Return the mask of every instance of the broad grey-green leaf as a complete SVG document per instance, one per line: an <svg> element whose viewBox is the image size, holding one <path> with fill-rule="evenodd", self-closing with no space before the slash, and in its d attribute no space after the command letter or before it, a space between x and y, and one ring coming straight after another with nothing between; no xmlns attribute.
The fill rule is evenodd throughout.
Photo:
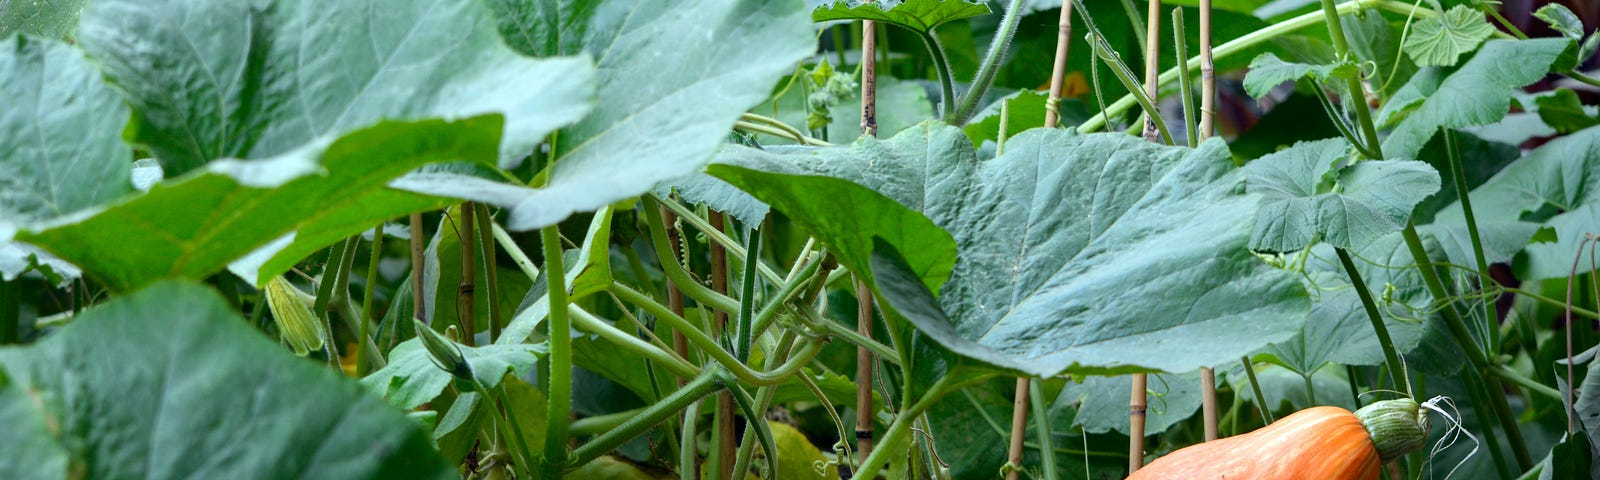
<svg viewBox="0 0 1600 480"><path fill-rule="evenodd" d="M1571 40L1575 42L1581 41L1585 36L1583 21L1565 6L1558 3L1551 3L1541 7L1533 13L1534 16L1548 23L1552 29Z"/></svg>
<svg viewBox="0 0 1600 480"><path fill-rule="evenodd" d="M500 204L512 209L506 224L512 230L527 230L555 224L576 212L592 211L621 200L647 193L660 182L679 178L702 170L739 117L771 94L774 84L815 50L814 35L800 3L780 0L701 0L682 2L642 2L623 0L571 3L497 0L493 3L500 20L500 31L516 49L532 55L587 52L597 59L596 83L603 94L594 112L578 123L561 131L552 145L552 165L548 183L540 188L522 188L516 201ZM431 192L472 198L472 189L458 188Z"/></svg>
<svg viewBox="0 0 1600 480"><path fill-rule="evenodd" d="M1437 91L1424 95L1425 100L1399 124L1381 146L1386 156L1393 158L1414 158L1424 143L1442 127L1458 128L1497 122L1506 115L1513 91L1543 78L1570 42L1559 37L1525 40L1490 40L1473 57L1439 84Z"/></svg>
<svg viewBox="0 0 1600 480"><path fill-rule="evenodd" d="M45 399L27 386L14 381L4 367L0 364L0 415L5 415L8 424L6 429L0 429L0 445L7 445L6 452L0 452L0 477L18 479L43 479L66 478L70 453L67 447L56 440L56 419L46 411Z"/></svg>
<svg viewBox="0 0 1600 480"><path fill-rule="evenodd" d="M0 39L8 38L21 33L59 39L68 38L78 22L78 18L88 0L0 0Z"/></svg>
<svg viewBox="0 0 1600 480"><path fill-rule="evenodd" d="M0 41L0 105L7 106L0 110L0 222L24 223L51 219L110 201L132 192L130 177L132 151L120 138L129 112L118 93L111 89L80 51L64 43L19 35Z"/></svg>
<svg viewBox="0 0 1600 480"><path fill-rule="evenodd" d="M383 187L388 181L427 163L493 158L502 123L496 115L453 121L384 122L346 135L328 147L315 166L321 175L298 176L281 185L263 188L246 179L280 179L282 158L215 162L203 169L153 187L151 192L20 231L17 238L37 245L83 268L86 273L116 290L130 289L164 278L202 278L222 270L229 263L264 246L267 254L239 274L260 285L306 256L339 239L362 232L384 220L415 211L444 207L450 200L419 196ZM112 248L117 245L139 245L138 249Z"/></svg>
<svg viewBox="0 0 1600 480"><path fill-rule="evenodd" d="M1247 93L1256 98L1265 97L1271 90L1284 82L1297 81L1308 77L1320 82L1326 82L1335 78L1347 78L1357 74L1356 66L1349 62L1321 65L1285 62L1269 51L1257 57L1249 64L1249 70L1243 83Z"/></svg>
<svg viewBox="0 0 1600 480"><path fill-rule="evenodd" d="M92 308L51 336L31 346L0 349L0 365L34 405L20 405L55 428L48 440L66 449L74 474L87 478L452 478L456 472L439 457L425 431L358 384L320 365L295 357L253 329L214 292L195 284L163 283ZM30 442L28 448L0 448L0 472L11 473L17 465L49 464L47 458L19 457L47 446ZM0 392L4 410L16 411L18 398ZM67 478L62 471L44 478Z"/></svg>
<svg viewBox="0 0 1600 480"><path fill-rule="evenodd" d="M1457 5L1442 14L1417 21L1412 27L1412 31L1403 44L1403 48L1418 66L1454 66L1461 55L1474 49L1496 31L1489 23L1481 12L1465 5Z"/></svg>
<svg viewBox="0 0 1600 480"><path fill-rule="evenodd" d="M1596 125L1600 125L1600 115L1594 114L1595 108L1583 105L1575 92L1565 88L1559 88L1549 95L1538 96L1535 101L1540 119L1560 133L1569 133Z"/></svg>
<svg viewBox="0 0 1600 480"><path fill-rule="evenodd" d="M1423 199L1438 191L1440 183L1439 173L1423 161L1361 161L1334 171L1334 167L1346 159L1349 146L1345 139L1335 138L1311 142L1302 142L1289 149L1262 157L1244 166L1248 192L1261 194L1263 198L1248 244L1252 250L1268 252L1293 252L1306 247L1318 237L1339 248L1358 248L1387 233L1398 231L1406 225L1412 211Z"/></svg>
<svg viewBox="0 0 1600 480"><path fill-rule="evenodd" d="M326 2L286 0L107 0L93 2L84 13L79 33L82 45L101 66L109 80L126 92L134 113L133 140L148 147L172 177L219 158L258 158L278 156L385 119L460 118L495 113L505 116L505 136L498 140L501 165L513 163L532 151L548 132L581 118L591 107L593 71L585 58L531 59L516 54L497 37L489 10L474 0L425 0Z"/></svg>
<svg viewBox="0 0 1600 480"><path fill-rule="evenodd" d="M692 205L705 205L715 210L734 217L741 223L751 226L761 225L770 211L770 207L747 193L722 180L704 173L697 173L680 179L664 183L656 188L655 194L664 198L675 192L686 203Z"/></svg>
<svg viewBox="0 0 1600 480"><path fill-rule="evenodd" d="M1132 377L1124 375L1110 377L1094 376L1085 378L1081 383L1074 382L1066 385L1054 402L1055 410L1064 410L1068 405L1079 404L1074 424L1091 433L1104 433L1112 430L1127 435L1129 427L1127 396L1132 386ZM1199 371L1197 370L1182 374L1152 374L1147 377L1145 435L1155 435L1164 432L1173 425L1192 416L1201 406Z"/></svg>
<svg viewBox="0 0 1600 480"><path fill-rule="evenodd" d="M1587 265L1589 252L1577 248L1586 234L1600 232L1600 191L1593 179L1600 178L1600 126L1595 126L1551 141L1521 158L1471 193L1475 218L1533 221L1555 230L1555 243L1534 243L1526 246L1527 263L1519 263L1519 278L1534 280L1566 277L1576 254L1581 265ZM1462 212L1457 203L1442 210L1439 217L1461 218Z"/></svg>
<svg viewBox="0 0 1600 480"><path fill-rule="evenodd" d="M815 149L797 155L726 155L718 160L763 170L831 175L861 184L925 214L955 237L959 254L953 273L934 301L925 276L893 258L926 254L885 236L895 253L874 252L871 270L877 281L883 299L922 331L955 353L1033 375L1143 370L1187 371L1199 366L1219 364L1293 334L1300 326L1292 313L1306 309L1304 294L1291 275L1268 267L1244 248L1258 196L1244 194L1243 181L1221 141L1206 142L1197 150L1159 146L1121 135L1086 135L1047 129L1029 130L1010 140L1003 156L979 163L966 136L956 128L930 122L884 141L865 139L850 147ZM779 201L754 193L793 219L848 224L857 213L842 199L816 195ZM848 243L876 233L860 229L811 232L824 242Z"/></svg>
<svg viewBox="0 0 1600 480"><path fill-rule="evenodd" d="M398 345L389 354L388 365L360 380L363 384L398 408L410 409L431 401L452 381L452 373L441 369L416 337ZM469 364L476 380L493 389L506 374L520 375L529 374L539 358L547 353L545 344L514 344L471 347L453 343Z"/></svg>
<svg viewBox="0 0 1600 480"><path fill-rule="evenodd" d="M837 0L831 4L820 7L812 12L812 19L817 22L840 20L870 20L891 24L923 33L929 32L941 24L991 13L987 4L968 0L888 0L872 2Z"/></svg>

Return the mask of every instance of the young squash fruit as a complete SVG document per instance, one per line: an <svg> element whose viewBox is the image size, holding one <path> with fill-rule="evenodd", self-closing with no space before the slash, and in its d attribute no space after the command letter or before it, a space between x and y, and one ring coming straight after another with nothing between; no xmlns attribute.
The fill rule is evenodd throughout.
<svg viewBox="0 0 1600 480"><path fill-rule="evenodd" d="M1198 480L1244 479L1257 480L1376 480L1382 464L1419 448L1425 444L1429 427L1426 413L1413 399L1400 399L1376 402L1353 412L1338 407L1322 406L1302 410L1251 433L1190 446L1163 456L1131 475L1127 480L1160 480L1175 479Z"/></svg>

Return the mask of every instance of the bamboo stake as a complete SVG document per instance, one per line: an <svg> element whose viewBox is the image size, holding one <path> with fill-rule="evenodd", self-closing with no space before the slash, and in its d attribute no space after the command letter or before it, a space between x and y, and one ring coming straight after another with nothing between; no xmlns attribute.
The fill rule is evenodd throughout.
<svg viewBox="0 0 1600 480"><path fill-rule="evenodd" d="M869 348L858 345L857 354L856 385L857 389L855 434L857 441L856 451L859 459L863 460L871 453L874 433L872 391L874 356ZM876 137L877 130L876 105L876 21L866 20L862 24L861 66L862 76L861 110L862 114L861 127L863 136ZM857 331L865 338L871 338L873 318L872 295L865 282L858 279L855 283L855 287L858 304Z"/></svg>
<svg viewBox="0 0 1600 480"><path fill-rule="evenodd" d="M1199 42L1201 61L1202 93L1198 137L1202 142L1211 137L1214 131L1216 89L1211 37L1211 0L1199 0ZM1212 368L1204 367L1201 371L1202 397L1202 409L1204 425L1204 440L1209 441L1219 438L1218 417L1215 388L1215 375Z"/></svg>
<svg viewBox="0 0 1600 480"><path fill-rule="evenodd" d="M1133 473L1143 466L1144 435L1147 404L1146 393L1147 378L1145 374L1133 374L1129 408L1130 421L1129 438L1129 474ZM1159 87L1159 48L1160 4L1159 0L1150 0L1148 4L1146 31L1145 77L1144 84L1146 95L1154 105L1158 99ZM1143 135L1147 141L1159 143L1161 137L1156 126L1155 116L1160 113L1154 109L1146 113Z"/></svg>
<svg viewBox="0 0 1600 480"><path fill-rule="evenodd" d="M1066 67L1072 35L1071 20L1073 4L1072 0L1063 0L1058 23L1058 36L1046 108L1045 128L1051 129L1059 127L1059 105L1064 88ZM1013 410L1011 441L1008 453L1008 463L1013 467L1007 470L1007 480L1018 480L1025 446L1025 433L1028 410L1030 380L1019 376L1016 383ZM1041 452L1043 456L1051 452Z"/></svg>

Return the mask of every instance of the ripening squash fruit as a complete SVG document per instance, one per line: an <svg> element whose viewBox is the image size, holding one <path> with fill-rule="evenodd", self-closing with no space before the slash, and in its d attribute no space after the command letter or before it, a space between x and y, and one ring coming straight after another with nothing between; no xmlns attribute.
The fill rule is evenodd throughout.
<svg viewBox="0 0 1600 480"><path fill-rule="evenodd" d="M1190 446L1165 455L1132 474L1127 480L1223 480L1376 480L1382 464L1419 448L1425 443L1428 430L1427 414L1413 399L1378 401L1353 413L1338 407L1321 406L1302 410L1251 433Z"/></svg>

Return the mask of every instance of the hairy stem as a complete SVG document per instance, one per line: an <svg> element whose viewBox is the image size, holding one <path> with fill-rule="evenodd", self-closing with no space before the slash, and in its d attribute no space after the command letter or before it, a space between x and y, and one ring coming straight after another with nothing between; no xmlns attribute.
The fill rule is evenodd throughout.
<svg viewBox="0 0 1600 480"><path fill-rule="evenodd" d="M540 466L545 478L560 480L567 465L567 443L572 387L572 374L571 327L559 229L555 224L540 229L548 290L547 294L549 307L548 322L549 363L547 423L543 456Z"/></svg>
<svg viewBox="0 0 1600 480"><path fill-rule="evenodd" d="M947 123L958 127L966 124L977 111L983 98L993 82L1001 62L1007 51L1021 18L1026 15L1021 0L1011 0L1009 5L992 41L989 49L968 89L961 98L954 114L946 119Z"/></svg>

